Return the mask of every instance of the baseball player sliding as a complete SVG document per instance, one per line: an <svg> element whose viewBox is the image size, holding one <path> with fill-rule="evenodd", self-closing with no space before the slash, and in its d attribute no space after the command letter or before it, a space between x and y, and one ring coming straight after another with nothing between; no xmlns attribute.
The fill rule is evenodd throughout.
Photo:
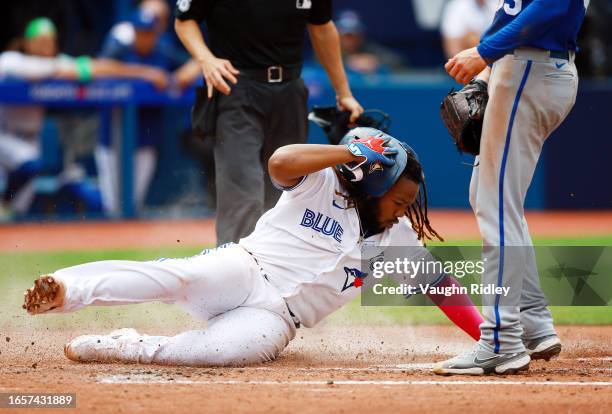
<svg viewBox="0 0 612 414"><path fill-rule="evenodd" d="M577 35L590 0L500 0L495 19L477 47L460 52L446 63L446 71L460 83L466 83L477 75L478 80L488 82L489 99L484 118L478 158L474 167L470 187L470 202L475 213L483 240L485 265L482 283L510 286L512 295L502 300L499 295L489 305L483 307L485 321L481 326L481 338L476 348L464 355L439 363L433 370L439 374L462 374L513 373L527 369L531 359L549 359L561 352L561 343L554 329L552 318L540 286L532 244L524 214L524 201L545 140L563 121L575 103L578 77L574 62ZM469 87L478 90L483 83L472 82Z"/></svg>
<svg viewBox="0 0 612 414"><path fill-rule="evenodd" d="M65 346L65 356L74 361L111 361L200 366L242 365L271 361L286 347L300 325L311 327L355 297L365 274L359 271L363 246L406 246L423 251L423 239L437 237L427 218L427 195L421 165L412 149L386 134L371 128L356 128L348 133L339 145L291 145L279 148L269 160L269 171L275 183L285 191L276 206L260 218L253 233L236 244L227 244L189 258L142 262L128 261L102 261L66 268L41 277L26 291L24 307L31 314L74 311L89 305L116 305L159 301L178 304L191 313L209 322L207 329L184 332L174 337L142 335L132 329L123 329L107 335L88 335L75 338ZM452 321L477 340L482 317L467 296L453 296L450 304L443 295L430 294L431 298ZM417 281L443 287L458 286L458 281L445 274L417 276Z"/></svg>

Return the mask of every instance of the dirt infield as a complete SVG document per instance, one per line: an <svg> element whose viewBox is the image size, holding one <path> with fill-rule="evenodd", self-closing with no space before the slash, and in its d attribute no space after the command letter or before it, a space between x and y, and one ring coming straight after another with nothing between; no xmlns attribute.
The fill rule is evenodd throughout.
<svg viewBox="0 0 612 414"><path fill-rule="evenodd" d="M295 339L277 361L259 366L238 368L196 368L109 364L79 364L68 361L62 354L62 345L74 336L86 333L107 333L109 329L100 330L101 322L97 320L86 331L82 322L69 329L53 330L45 326L44 318L2 316L0 320L0 393L76 393L77 408L60 412L115 413L219 412L278 413L360 413L459 412L472 413L485 409L500 413L609 413L612 406L612 326L587 327L565 326L558 329L565 348L560 359L549 362L533 362L529 373L513 376L461 377L438 377L430 372L431 363L459 353L471 347L471 341L454 327L438 326L353 326L322 324L314 329L300 329ZM0 225L0 252L17 252L145 248L156 248L177 245L198 247L214 243L214 223L209 220L160 221ZM528 214L531 232L542 237L611 235L612 231L612 213L546 213ZM445 237L456 239L478 238L478 231L471 212L434 211L431 220ZM179 322L164 326L153 319L150 324L139 326L143 333L171 335L192 327ZM32 410L0 408L0 413L18 413ZM118 322L107 314L105 321ZM38 409L37 413L59 411ZM71 326L69 318L63 326Z"/></svg>
<svg viewBox="0 0 612 414"><path fill-rule="evenodd" d="M561 358L550 362L533 362L529 373L511 376L463 377L439 377L428 372L431 362L460 352L470 346L470 340L452 327L342 327L325 325L311 330L300 329L295 339L277 361L259 366L240 368L187 368L112 364L108 365L71 363L62 356L62 343L83 331L3 332L0 347L0 392L43 392L76 393L77 409L66 412L144 412L148 413L183 412L315 413L330 412L360 413L365 412L395 413L402 412L476 412L478 407L487 407L498 413L534 412L543 413L609 413L612 402L612 327L564 327L559 330L565 346ZM17 413L26 410L0 409L4 412Z"/></svg>
<svg viewBox="0 0 612 414"><path fill-rule="evenodd" d="M130 248L155 248L175 245L190 246L202 246L215 244L214 220L209 219L199 220L147 221L89 222L49 223L39 223L0 225L0 252L115 249ZM526 213L531 233L539 237L563 237L612 235L612 211L572 212L545 212L535 211ZM435 210L430 212L431 222L441 235L448 239L474 239L480 237L475 219L471 211L461 210Z"/></svg>

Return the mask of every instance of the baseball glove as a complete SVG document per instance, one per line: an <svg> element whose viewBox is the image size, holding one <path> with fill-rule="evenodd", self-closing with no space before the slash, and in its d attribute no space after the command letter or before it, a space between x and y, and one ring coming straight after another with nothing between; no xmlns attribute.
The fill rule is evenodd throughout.
<svg viewBox="0 0 612 414"><path fill-rule="evenodd" d="M459 151L462 153L466 152L475 155L479 154L481 135L484 116L488 100L487 83L483 81L474 79L467 85L459 91L452 90L444 99L440 109L441 117L445 125L453 139Z"/></svg>
<svg viewBox="0 0 612 414"><path fill-rule="evenodd" d="M351 128L356 127L372 127L387 133L389 129L391 121L390 116L381 110L375 109L367 110L356 120L354 124L350 125L350 112L339 110L336 106L322 107L315 106L309 114L308 119L321 127L324 131L331 145L337 145Z"/></svg>

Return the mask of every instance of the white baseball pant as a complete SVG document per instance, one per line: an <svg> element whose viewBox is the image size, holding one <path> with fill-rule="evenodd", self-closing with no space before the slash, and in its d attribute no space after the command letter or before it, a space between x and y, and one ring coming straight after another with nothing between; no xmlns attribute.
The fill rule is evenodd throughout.
<svg viewBox="0 0 612 414"><path fill-rule="evenodd" d="M119 359L126 362L155 363L173 365L209 366L253 364L273 360L288 344L295 335L295 327L284 300L277 291L263 276L254 258L240 246L233 244L210 250L194 257L143 262L129 261L100 261L62 269L52 274L67 287L63 306L53 312L69 312L91 305L120 305L159 301L178 304L193 315L209 321L207 329L190 331L171 337L143 335L136 348L126 349Z"/></svg>
<svg viewBox="0 0 612 414"><path fill-rule="evenodd" d="M485 265L482 283L511 287L510 293L506 298L499 295L483 306L485 321L481 326L480 345L491 352L511 353L524 351L522 339L531 339L555 333L551 314L547 307L547 301L540 287L534 252L524 213L524 201L545 141L567 116L575 103L578 83L578 76L572 55L570 60L551 58L547 51L524 48L497 61L493 66L488 88L490 98L484 120L478 165L474 168L470 188L470 202L475 213L483 240Z"/></svg>

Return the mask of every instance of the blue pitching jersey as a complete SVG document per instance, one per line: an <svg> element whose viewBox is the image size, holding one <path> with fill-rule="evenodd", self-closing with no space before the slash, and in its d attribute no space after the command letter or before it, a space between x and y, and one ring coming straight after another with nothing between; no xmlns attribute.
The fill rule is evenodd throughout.
<svg viewBox="0 0 612 414"><path fill-rule="evenodd" d="M576 38L583 21L590 0L499 0L498 9L492 24L482 37L478 50L481 56L486 60L490 62L494 61L522 46L532 47L554 51L574 51L578 50Z"/></svg>

